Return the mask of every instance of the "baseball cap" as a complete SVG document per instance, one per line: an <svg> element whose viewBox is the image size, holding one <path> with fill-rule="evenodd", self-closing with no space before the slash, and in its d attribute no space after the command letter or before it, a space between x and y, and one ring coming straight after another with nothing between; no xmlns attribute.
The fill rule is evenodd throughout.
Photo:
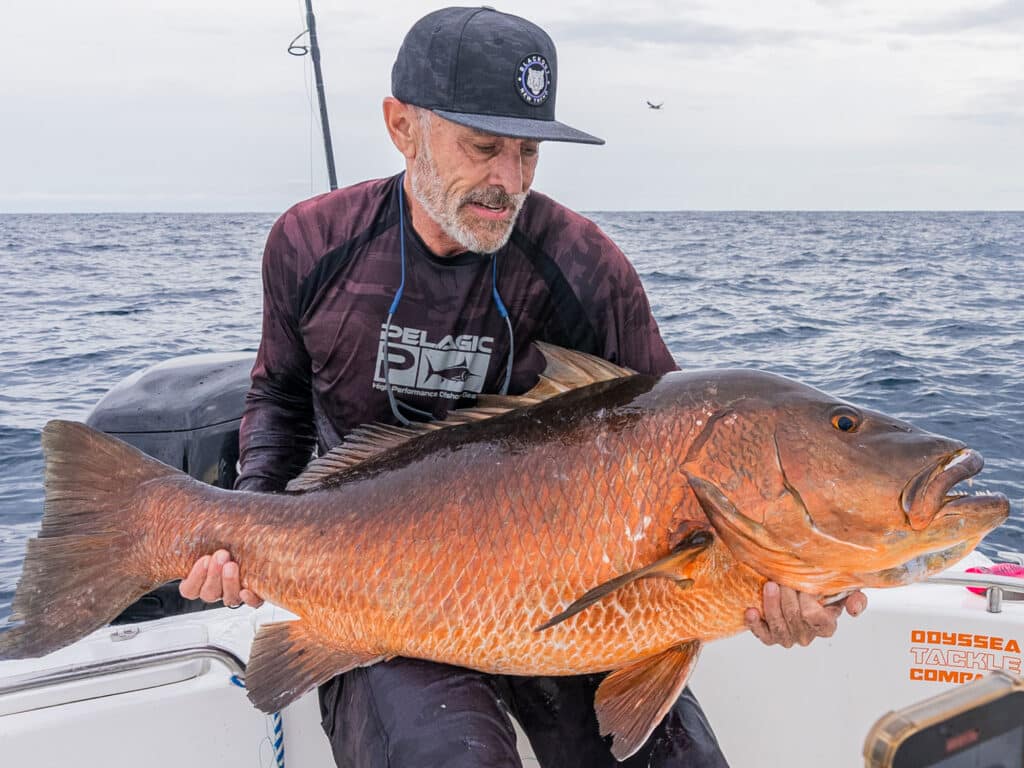
<svg viewBox="0 0 1024 768"><path fill-rule="evenodd" d="M467 8L451 7L432 12L416 22L405 37L392 70L392 95L400 101L425 108L450 121L491 134L528 139L593 144L603 144L604 140L555 121L555 99L557 80L557 61L554 43L544 30L527 20L486 7Z"/></svg>

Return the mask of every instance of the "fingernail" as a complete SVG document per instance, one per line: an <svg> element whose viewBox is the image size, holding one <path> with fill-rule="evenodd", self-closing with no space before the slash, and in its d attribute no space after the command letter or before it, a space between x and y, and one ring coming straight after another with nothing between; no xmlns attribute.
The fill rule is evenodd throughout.
<svg viewBox="0 0 1024 768"><path fill-rule="evenodd" d="M216 562L221 565L227 562L231 558L228 552L221 550L216 553L215 556Z"/></svg>
<svg viewBox="0 0 1024 768"><path fill-rule="evenodd" d="M238 565L235 562L225 563L223 570L223 576L230 578L234 578L237 574Z"/></svg>
<svg viewBox="0 0 1024 768"><path fill-rule="evenodd" d="M779 593L779 588L777 584L770 581L765 584L764 589L765 595L773 597L777 596Z"/></svg>

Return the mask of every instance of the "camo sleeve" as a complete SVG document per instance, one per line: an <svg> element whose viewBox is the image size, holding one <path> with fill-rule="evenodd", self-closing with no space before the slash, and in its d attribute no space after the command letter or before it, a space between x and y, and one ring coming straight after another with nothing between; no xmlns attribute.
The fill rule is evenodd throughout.
<svg viewBox="0 0 1024 768"><path fill-rule="evenodd" d="M618 247L602 233L601 262L606 271L605 285L593 298L588 313L599 338L604 345L603 356L644 374L659 375L678 369L661 335L640 277L633 266Z"/></svg>
<svg viewBox="0 0 1024 768"><path fill-rule="evenodd" d="M268 237L262 265L263 297L262 338L252 373L252 384L247 396L239 437L241 471L235 487L241 490L278 491L305 467L312 453L315 443L309 357L299 329L297 293L301 274L300 256L289 237L289 229L297 226L290 211L283 215L274 225Z"/></svg>

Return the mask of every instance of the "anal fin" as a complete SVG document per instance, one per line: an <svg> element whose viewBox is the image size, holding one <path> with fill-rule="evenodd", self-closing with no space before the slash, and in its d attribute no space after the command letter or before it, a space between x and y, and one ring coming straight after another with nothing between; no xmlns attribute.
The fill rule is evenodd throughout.
<svg viewBox="0 0 1024 768"><path fill-rule="evenodd" d="M701 645L699 641L692 640L648 658L619 669L608 675L598 688L595 697L595 707L601 735L613 735L612 754L621 762L639 750L679 697L698 657Z"/></svg>
<svg viewBox="0 0 1024 768"><path fill-rule="evenodd" d="M285 621L262 625L258 630L252 646L245 681L249 698L256 707L267 713L279 711L322 682L359 666L367 666L383 658L369 653L347 653L327 645L310 634L302 621Z"/></svg>
<svg viewBox="0 0 1024 768"><path fill-rule="evenodd" d="M702 526L688 532L668 555L647 566L624 574L591 589L561 612L533 630L539 632L556 625L577 614L613 592L641 579L654 578L666 578L673 581L682 588L687 588L693 584L686 574L688 567L713 541L713 535L709 529Z"/></svg>

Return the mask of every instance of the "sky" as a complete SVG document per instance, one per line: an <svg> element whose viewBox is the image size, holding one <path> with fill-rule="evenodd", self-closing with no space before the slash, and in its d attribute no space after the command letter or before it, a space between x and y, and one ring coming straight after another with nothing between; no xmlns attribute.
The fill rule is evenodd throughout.
<svg viewBox="0 0 1024 768"><path fill-rule="evenodd" d="M548 143L544 145L534 187L579 210L1024 210L1024 0L777 0L580 1L522 0L496 7L528 18L546 28L558 46L557 118L608 140L604 147ZM0 21L0 212L207 211L282 211L294 202L328 189L310 59L287 55L287 44L305 29L304 0L56 0L2 0ZM339 185L390 175L403 166L382 125L381 101L390 91L390 65L408 27L439 4L406 0L379 0L375 3L314 0ZM659 112L646 108L645 100L665 103Z"/></svg>

